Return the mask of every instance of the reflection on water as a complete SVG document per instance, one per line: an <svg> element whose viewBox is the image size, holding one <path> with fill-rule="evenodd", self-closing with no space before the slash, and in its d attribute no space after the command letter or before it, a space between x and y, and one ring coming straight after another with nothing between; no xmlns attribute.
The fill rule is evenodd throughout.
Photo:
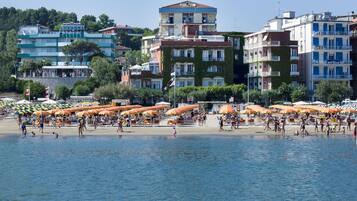
<svg viewBox="0 0 357 201"><path fill-rule="evenodd" d="M333 138L311 137L302 138L288 137L223 137L219 136L201 137L127 137L87 137L83 138L71 137L56 139L52 137L38 137L32 138L6 137L0 139L0 200L189 200L342 200L356 200L357 148L354 141L348 137L337 137Z"/></svg>

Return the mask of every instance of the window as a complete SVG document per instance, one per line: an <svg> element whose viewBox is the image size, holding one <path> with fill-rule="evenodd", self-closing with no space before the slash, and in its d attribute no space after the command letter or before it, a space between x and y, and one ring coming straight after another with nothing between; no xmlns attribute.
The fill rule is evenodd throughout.
<svg viewBox="0 0 357 201"><path fill-rule="evenodd" d="M339 66L337 66L336 69L336 75L343 75L343 67Z"/></svg>
<svg viewBox="0 0 357 201"><path fill-rule="evenodd" d="M326 47L328 46L328 38L325 37L323 40L323 46Z"/></svg>
<svg viewBox="0 0 357 201"><path fill-rule="evenodd" d="M296 49L291 49L291 56L298 56L298 50Z"/></svg>
<svg viewBox="0 0 357 201"><path fill-rule="evenodd" d="M315 46L319 46L319 38L315 37L313 39L313 45Z"/></svg>
<svg viewBox="0 0 357 201"><path fill-rule="evenodd" d="M210 66L209 68L208 66L207 72L215 73L218 72L222 72L222 70L223 72L222 67L218 66Z"/></svg>
<svg viewBox="0 0 357 201"><path fill-rule="evenodd" d="M343 45L343 39L341 38L336 38L336 47L342 47Z"/></svg>
<svg viewBox="0 0 357 201"><path fill-rule="evenodd" d="M327 23L324 23L323 26L323 31L326 32L328 31L328 28Z"/></svg>
<svg viewBox="0 0 357 201"><path fill-rule="evenodd" d="M291 64L291 72L298 72L298 65L296 64Z"/></svg>
<svg viewBox="0 0 357 201"><path fill-rule="evenodd" d="M323 54L323 60L326 61L328 60L328 54L329 53L325 52Z"/></svg>
<svg viewBox="0 0 357 201"><path fill-rule="evenodd" d="M313 23L313 30L314 32L318 32L319 30L319 24L317 23Z"/></svg>
<svg viewBox="0 0 357 201"><path fill-rule="evenodd" d="M194 71L193 64L187 64L187 73L191 75L191 73L192 75Z"/></svg>
<svg viewBox="0 0 357 201"><path fill-rule="evenodd" d="M336 52L336 61L340 61L339 62L343 61L343 53L341 52Z"/></svg>
<svg viewBox="0 0 357 201"><path fill-rule="evenodd" d="M187 51L187 56L188 58L192 58L193 57L192 54L192 50L190 49L188 50Z"/></svg>
<svg viewBox="0 0 357 201"><path fill-rule="evenodd" d="M320 74L319 71L319 67L318 66L314 66L313 69L313 75L319 75Z"/></svg>
<svg viewBox="0 0 357 201"><path fill-rule="evenodd" d="M336 23L336 27L334 28L336 28L336 32L344 32L344 29L342 24L340 23Z"/></svg>
<svg viewBox="0 0 357 201"><path fill-rule="evenodd" d="M179 55L180 57L184 57L185 55L185 51L184 50L180 50L180 54Z"/></svg>
<svg viewBox="0 0 357 201"><path fill-rule="evenodd" d="M319 52L313 52L313 60L316 62L320 61L319 60Z"/></svg>
<svg viewBox="0 0 357 201"><path fill-rule="evenodd" d="M194 17L193 13L183 13L182 18L182 23L193 23L193 17Z"/></svg>
<svg viewBox="0 0 357 201"><path fill-rule="evenodd" d="M186 84L187 83L186 87L187 86L194 86L194 81L192 80L187 80Z"/></svg>

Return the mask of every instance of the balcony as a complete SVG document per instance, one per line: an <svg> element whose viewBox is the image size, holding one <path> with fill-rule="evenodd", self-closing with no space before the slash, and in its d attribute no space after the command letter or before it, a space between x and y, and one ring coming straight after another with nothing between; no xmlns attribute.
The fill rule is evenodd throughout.
<svg viewBox="0 0 357 201"><path fill-rule="evenodd" d="M177 71L176 74L176 76L194 76L194 72L190 71L182 71L184 72L180 71Z"/></svg>
<svg viewBox="0 0 357 201"><path fill-rule="evenodd" d="M280 76L280 72L278 71L270 71L266 72L252 72L247 75L250 77L278 77Z"/></svg>
<svg viewBox="0 0 357 201"><path fill-rule="evenodd" d="M352 46L317 46L313 45L313 50L350 50L348 51L352 50Z"/></svg>
<svg viewBox="0 0 357 201"><path fill-rule="evenodd" d="M262 56L264 57L259 57L261 58L257 60L261 61L280 61L280 56Z"/></svg>
<svg viewBox="0 0 357 201"><path fill-rule="evenodd" d="M317 75L313 75L313 79L318 80L345 80L347 81L352 80L352 76L353 75L345 73L347 74L337 75L323 75L319 74Z"/></svg>
<svg viewBox="0 0 357 201"><path fill-rule="evenodd" d="M294 71L296 72L290 72L290 76L299 76L300 74L301 73Z"/></svg>
<svg viewBox="0 0 357 201"><path fill-rule="evenodd" d="M299 60L299 56L295 56L291 55L290 58L290 60Z"/></svg>
<svg viewBox="0 0 357 201"><path fill-rule="evenodd" d="M17 45L20 48L29 48L44 47L46 48L51 47L57 47L57 43L55 42L51 43L21 43Z"/></svg>
<svg viewBox="0 0 357 201"><path fill-rule="evenodd" d="M324 35L333 36L333 35L340 36L342 35L349 36L353 33L346 31L316 31L318 32L313 32L313 36L326 36Z"/></svg>
<svg viewBox="0 0 357 201"><path fill-rule="evenodd" d="M205 61L213 61L224 62L224 58L222 57L203 57L202 60Z"/></svg>
<svg viewBox="0 0 357 201"><path fill-rule="evenodd" d="M345 60L341 61L333 60L327 60L321 61L313 60L313 64L329 65L352 65L352 60Z"/></svg>
<svg viewBox="0 0 357 201"><path fill-rule="evenodd" d="M280 46L280 41L265 41L262 43L262 47L276 47Z"/></svg>

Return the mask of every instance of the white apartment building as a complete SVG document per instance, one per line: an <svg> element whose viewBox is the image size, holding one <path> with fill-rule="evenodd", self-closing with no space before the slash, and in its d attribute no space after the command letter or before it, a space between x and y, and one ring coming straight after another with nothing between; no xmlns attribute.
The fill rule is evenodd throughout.
<svg viewBox="0 0 357 201"><path fill-rule="evenodd" d="M216 31L216 21L217 9L213 7L189 1L185 1L183 2L163 7L159 9L160 17L160 30L159 34L161 38L176 36L176 37L183 36L191 36L200 34L198 33L211 32Z"/></svg>
<svg viewBox="0 0 357 201"><path fill-rule="evenodd" d="M333 16L330 12L326 12L317 14L307 14L297 17L295 16L295 12L290 11L284 13L282 17L273 19L268 22L270 29L281 29L290 31L290 39L298 41L299 66L304 69L306 85L311 93L316 89L316 85L319 81L323 80L340 81L349 83L352 78L350 70L350 67L352 63L350 55L352 48L350 44L350 39L351 33L349 29L349 21Z"/></svg>

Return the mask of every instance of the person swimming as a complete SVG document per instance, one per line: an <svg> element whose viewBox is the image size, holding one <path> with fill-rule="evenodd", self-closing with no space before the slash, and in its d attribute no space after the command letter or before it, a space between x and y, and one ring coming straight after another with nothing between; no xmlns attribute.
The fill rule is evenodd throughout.
<svg viewBox="0 0 357 201"><path fill-rule="evenodd" d="M55 138L58 139L59 135L60 134L54 132L51 134L55 135Z"/></svg>
<svg viewBox="0 0 357 201"><path fill-rule="evenodd" d="M33 138L34 137L36 136L36 133L32 131L31 133Z"/></svg>

